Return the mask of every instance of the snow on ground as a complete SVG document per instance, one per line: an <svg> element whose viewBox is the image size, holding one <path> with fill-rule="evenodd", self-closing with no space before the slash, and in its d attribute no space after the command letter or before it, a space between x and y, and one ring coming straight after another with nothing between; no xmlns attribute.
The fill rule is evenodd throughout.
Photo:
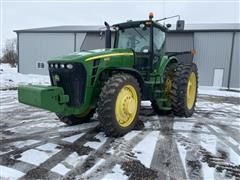
<svg viewBox="0 0 240 180"><path fill-rule="evenodd" d="M50 84L50 81L49 76L38 75L28 74L29 75L17 73L17 68L12 68L9 64L5 64L1 63L0 66L0 82L1 82L0 86L0 90L5 89L9 89L18 87L18 85L38 84L44 85L46 84Z"/></svg>
<svg viewBox="0 0 240 180"><path fill-rule="evenodd" d="M140 131L136 131L134 130L130 132L123 136L123 138L127 141L129 141L130 140L138 134L140 133Z"/></svg>
<svg viewBox="0 0 240 180"><path fill-rule="evenodd" d="M106 142L107 138L104 134L103 132L99 133L94 137L98 140L99 140L98 142L94 141L90 141L84 144L85 147L87 147L87 146L91 148L96 150L98 149Z"/></svg>
<svg viewBox="0 0 240 180"><path fill-rule="evenodd" d="M140 142L133 148L133 152L134 152L136 157L140 160L143 165L145 165L145 167L149 168L152 160L153 155L155 148L155 146L159 136L159 131L152 131Z"/></svg>
<svg viewBox="0 0 240 180"><path fill-rule="evenodd" d="M23 177L25 173L19 171L15 169L0 165L0 179L11 179L11 180L13 179L17 179L22 177L22 175Z"/></svg>
<svg viewBox="0 0 240 180"><path fill-rule="evenodd" d="M66 159L62 161L53 168L50 170L64 176L66 174L70 171L72 170L70 169L77 167L75 166L79 165L84 162L84 161L87 157L87 155L84 155L80 156L75 152L71 154L66 158Z"/></svg>
<svg viewBox="0 0 240 180"><path fill-rule="evenodd" d="M65 138L62 139L62 140L67 142L72 143L74 142L85 134L86 133L83 133L75 135Z"/></svg>
<svg viewBox="0 0 240 180"><path fill-rule="evenodd" d="M18 141L8 144L10 145L5 146L5 149L9 149L8 151L4 152L0 151L0 155L7 153L14 150L14 149L19 148L17 149L23 148L23 147L32 145L41 142L37 140L33 140L29 139L31 140L19 141Z"/></svg>
<svg viewBox="0 0 240 180"><path fill-rule="evenodd" d="M201 94L209 95L218 96L233 97L240 97L240 89L233 89L236 90L236 92L234 91L229 91L225 89L218 88L209 86L200 86L198 89L198 93Z"/></svg>
<svg viewBox="0 0 240 180"><path fill-rule="evenodd" d="M58 131L61 132L72 132L81 130L85 130L96 127L98 123L96 122L92 122L90 123L86 123L74 126L64 127L59 129Z"/></svg>
<svg viewBox="0 0 240 180"><path fill-rule="evenodd" d="M120 165L118 164L116 164L112 170L112 173L110 173L103 177L102 180L127 180L128 178L129 177L125 175L123 170L122 170Z"/></svg>
<svg viewBox="0 0 240 180"><path fill-rule="evenodd" d="M93 165L90 169L83 173L80 177L84 179L86 179L88 175L89 175L93 172L97 170L98 167L106 161L107 160L100 158L102 159L97 160L96 164ZM77 177L76 177L77 179L79 178Z"/></svg>
<svg viewBox="0 0 240 180"><path fill-rule="evenodd" d="M62 150L58 148L57 149L57 145L52 143L48 143L37 147L35 148L37 149L31 149L26 151L22 153L21 152L21 157L16 159L23 161L24 162L25 162L36 165L36 166L39 165L45 161L52 156Z"/></svg>

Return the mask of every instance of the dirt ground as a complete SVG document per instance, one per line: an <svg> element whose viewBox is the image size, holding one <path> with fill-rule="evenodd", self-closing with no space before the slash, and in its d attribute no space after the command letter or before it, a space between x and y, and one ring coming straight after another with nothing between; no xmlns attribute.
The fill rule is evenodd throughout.
<svg viewBox="0 0 240 180"><path fill-rule="evenodd" d="M58 121L57 117L52 113L18 103L17 98L17 93L14 89L9 91L1 91L0 106L1 141L0 152L0 178L3 179L37 179L35 178L45 179L162 179L240 179L240 99L232 97L223 97L200 95L197 102L196 113L190 118L175 118L171 115L167 116L159 116L154 113L149 103L143 103L139 119L145 126L134 130L120 138L109 138L104 135L98 125L97 117L93 118L91 122L70 127Z"/></svg>

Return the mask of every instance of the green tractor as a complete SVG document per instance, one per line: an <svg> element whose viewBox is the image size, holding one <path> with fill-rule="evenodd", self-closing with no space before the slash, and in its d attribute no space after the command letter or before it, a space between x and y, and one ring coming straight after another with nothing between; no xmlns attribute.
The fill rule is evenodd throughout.
<svg viewBox="0 0 240 180"><path fill-rule="evenodd" d="M105 22L106 27L105 36L105 49L101 49L78 52L69 55L53 58L48 61L51 86L34 85L28 86L20 86L18 89L18 97L20 102L29 105L45 109L56 113L60 120L69 125L74 125L89 121L95 112L97 112L99 121L106 135L115 137L123 135L131 130L136 124L138 120L141 100L150 100L156 113L162 115L170 113L176 116L183 117L191 117L194 111L196 101L198 82L198 77L197 66L192 62L186 63L178 58L179 55L188 54L194 54L194 50L183 52L166 52L165 47L165 37L168 32L168 28L153 20L153 16L151 13L148 20L138 21L129 21L111 26L111 27ZM113 48L111 48L112 32L115 34L115 38ZM179 26L183 24L180 19Z"/></svg>

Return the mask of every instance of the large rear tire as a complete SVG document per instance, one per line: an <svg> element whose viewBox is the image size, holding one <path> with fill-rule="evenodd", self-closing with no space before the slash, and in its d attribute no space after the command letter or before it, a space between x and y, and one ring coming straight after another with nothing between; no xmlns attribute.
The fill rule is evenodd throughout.
<svg viewBox="0 0 240 180"><path fill-rule="evenodd" d="M197 67L195 63L191 63L193 64L186 64L188 65L182 64L178 64L175 71L174 72L172 88L170 94L172 109L174 115L181 117L191 117L194 112L196 101L197 96L198 80L198 71Z"/></svg>
<svg viewBox="0 0 240 180"><path fill-rule="evenodd" d="M132 129L133 129L137 121L140 107L140 90L139 85L136 79L132 76L124 73L112 75L105 84L101 92L97 110L99 120L101 125L107 136L117 137L123 135L127 133Z"/></svg>
<svg viewBox="0 0 240 180"><path fill-rule="evenodd" d="M89 122L95 112L96 111L92 109L87 112L81 115L77 115L63 116L57 114L57 115L59 118L59 120L70 126L71 126L84 123Z"/></svg>

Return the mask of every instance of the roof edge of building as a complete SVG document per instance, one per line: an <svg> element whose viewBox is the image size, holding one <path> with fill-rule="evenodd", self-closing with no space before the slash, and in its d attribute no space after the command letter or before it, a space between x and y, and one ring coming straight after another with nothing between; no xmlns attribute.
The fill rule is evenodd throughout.
<svg viewBox="0 0 240 180"><path fill-rule="evenodd" d="M21 33L78 33L95 32L99 32L103 31L104 27L104 26L93 25L89 26L83 26L73 25L67 26L69 25L65 26L55 26L49 27L35 28L29 29L15 30L12 32ZM173 27L168 31L171 32L219 32L230 32L234 31L239 32L240 30L240 23L219 23L221 24L213 23L204 24L198 23L200 24L187 24L185 25L186 29L182 31L178 31L174 29L174 24Z"/></svg>

